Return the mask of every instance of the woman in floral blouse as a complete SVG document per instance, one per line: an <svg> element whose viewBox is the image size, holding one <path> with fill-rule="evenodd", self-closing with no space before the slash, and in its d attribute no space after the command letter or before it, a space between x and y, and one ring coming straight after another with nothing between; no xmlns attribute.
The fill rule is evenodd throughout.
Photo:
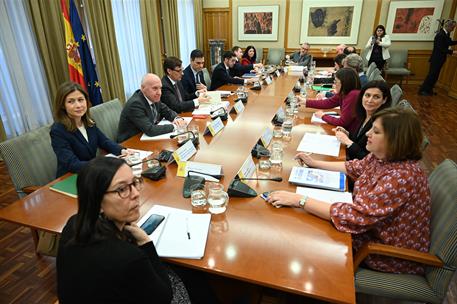
<svg viewBox="0 0 457 304"><path fill-rule="evenodd" d="M373 114L373 126L367 133L367 149L370 153L364 159L341 162L331 162L315 160L310 155L299 153L296 160L311 167L343 172L354 178L353 204L343 203L328 203L294 193L283 191L276 191L271 193L268 200L274 207L288 206L304 208L308 212L331 221L337 230L353 234L353 247L356 252L365 242L374 242L427 252L430 244L430 219L431 201L427 177L421 168L418 161L421 157L422 130L418 117L414 112L397 108L389 108ZM421 264L395 258L371 255L364 260L366 267L385 272L421 274L425 271Z"/></svg>

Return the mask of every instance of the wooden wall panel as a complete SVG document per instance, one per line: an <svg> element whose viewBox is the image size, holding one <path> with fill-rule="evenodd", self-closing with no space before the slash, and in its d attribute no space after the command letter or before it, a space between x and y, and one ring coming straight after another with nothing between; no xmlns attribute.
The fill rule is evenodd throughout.
<svg viewBox="0 0 457 304"><path fill-rule="evenodd" d="M408 55L408 60L412 74L409 79L412 84L416 83L421 84L428 72L429 66L429 59L431 54L431 50L409 50Z"/></svg>
<svg viewBox="0 0 457 304"><path fill-rule="evenodd" d="M232 35L231 8L208 8L203 10L203 22L204 44L205 63L206 67L210 70L210 59L208 39L225 39L225 50L232 48Z"/></svg>

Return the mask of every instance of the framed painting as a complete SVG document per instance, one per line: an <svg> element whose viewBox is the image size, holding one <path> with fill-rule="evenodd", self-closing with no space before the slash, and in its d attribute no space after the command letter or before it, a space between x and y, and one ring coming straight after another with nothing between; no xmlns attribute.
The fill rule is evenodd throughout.
<svg viewBox="0 0 457 304"><path fill-rule="evenodd" d="M279 9L279 5L274 5L272 6L238 6L238 41L278 41Z"/></svg>
<svg viewBox="0 0 457 304"><path fill-rule="evenodd" d="M390 2L386 31L390 36L391 40L402 41L432 41L439 26L437 19L440 19L443 7L444 0L435 0L433 1L394 1Z"/></svg>
<svg viewBox="0 0 457 304"><path fill-rule="evenodd" d="M363 0L349 0L345 1L323 0L310 0L308 1L303 1L302 19L300 39L300 43L307 42L313 44L357 44L360 20Z"/></svg>

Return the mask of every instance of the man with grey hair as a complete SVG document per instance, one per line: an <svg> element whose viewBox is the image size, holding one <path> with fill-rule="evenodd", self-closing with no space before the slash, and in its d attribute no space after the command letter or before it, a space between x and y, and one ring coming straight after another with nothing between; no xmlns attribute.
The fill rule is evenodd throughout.
<svg viewBox="0 0 457 304"><path fill-rule="evenodd" d="M440 71L446 60L448 54L450 55L457 53L457 51L450 49L449 47L457 44L457 41L453 41L450 37L450 33L455 29L456 25L456 21L448 19L444 23L443 28L439 30L434 39L434 45L432 53L430 59L429 58L430 65L428 74L423 83L420 87L418 94L422 96L430 96L434 95L433 88L439 77Z"/></svg>
<svg viewBox="0 0 457 304"><path fill-rule="evenodd" d="M310 69L313 58L311 54L309 54L310 45L306 42L305 42L301 44L300 51L295 52L291 55L290 60L294 62L295 64L308 67L308 69Z"/></svg>
<svg viewBox="0 0 457 304"><path fill-rule="evenodd" d="M352 53L347 56L346 57L343 61L343 65L344 67L348 67L354 69L358 74L360 79L361 87L363 87L368 81L367 75L363 72L363 59L357 54Z"/></svg>

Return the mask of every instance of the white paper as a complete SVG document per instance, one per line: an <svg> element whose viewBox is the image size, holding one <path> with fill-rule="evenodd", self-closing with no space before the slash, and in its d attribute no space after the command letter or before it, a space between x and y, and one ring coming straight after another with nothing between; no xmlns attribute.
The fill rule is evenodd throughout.
<svg viewBox="0 0 457 304"><path fill-rule="evenodd" d="M142 135L140 139L140 141L150 141L159 140L170 139L170 135L175 135L176 133L176 131L172 131L174 132L171 132L155 136L152 136L152 137L145 134ZM159 122L158 125L166 125L171 124L173 123L167 120L163 120ZM191 122L192 118L193 117L182 117L186 122L187 125Z"/></svg>
<svg viewBox="0 0 457 304"><path fill-rule="evenodd" d="M269 128L267 127L261 137L261 141L264 146L264 147L268 147L272 139L273 135L273 131Z"/></svg>
<svg viewBox="0 0 457 304"><path fill-rule="evenodd" d="M160 257L184 258L193 259L201 259L204 255L208 233L211 218L211 214L194 214L190 211L158 205L154 205L138 222L137 225L140 226L148 219L151 214L156 214L163 215L165 219L149 237L153 242ZM188 237L188 231L190 235L190 240Z"/></svg>
<svg viewBox="0 0 457 304"><path fill-rule="evenodd" d="M336 136L318 134L310 133L305 133L298 147L297 146L297 151L307 152L325 155L333 156L338 157L340 148L340 143L336 137Z"/></svg>
<svg viewBox="0 0 457 304"><path fill-rule="evenodd" d="M213 136L220 132L224 127L224 125L220 117L219 117L213 121L208 125L208 129L210 130L212 136Z"/></svg>
<svg viewBox="0 0 457 304"><path fill-rule="evenodd" d="M302 72L304 68L304 66L294 65L290 65L289 68L289 72Z"/></svg>
<svg viewBox="0 0 457 304"><path fill-rule="evenodd" d="M193 111L192 114L193 115L210 115L211 112L218 109L223 108L227 110L230 104L230 102L226 101L221 101L223 102L210 104L201 103L198 108Z"/></svg>
<svg viewBox="0 0 457 304"><path fill-rule="evenodd" d="M237 114L238 114L244 111L244 107L245 109L244 105L241 100L239 101L234 104L234 108Z"/></svg>
<svg viewBox="0 0 457 304"><path fill-rule="evenodd" d="M318 118L315 114L314 112L311 119L312 124L313 123L328 123L326 122L320 118ZM337 112L324 112L324 114L334 116L332 117L338 118L341 116L337 115Z"/></svg>
<svg viewBox="0 0 457 304"><path fill-rule="evenodd" d="M216 91L212 91L212 92L216 92L220 93L220 94L222 98L226 98L235 93L230 91L216 90Z"/></svg>
<svg viewBox="0 0 457 304"><path fill-rule="evenodd" d="M306 195L311 198L332 204L336 202L353 203L352 198L352 194L349 192L343 192L327 190L311 188L303 187L297 187L296 192L297 194Z"/></svg>
<svg viewBox="0 0 457 304"><path fill-rule="evenodd" d="M345 186L346 176L342 172L338 172L318 169L303 167L298 167L296 166L292 168L289 180L290 183L307 186L340 191L344 191Z"/></svg>
<svg viewBox="0 0 457 304"><path fill-rule="evenodd" d="M253 176L256 171L256 166L251 155L249 153L249 155L243 164L238 173L238 176L241 178L249 178Z"/></svg>
<svg viewBox="0 0 457 304"><path fill-rule="evenodd" d="M213 164L197 162L187 161L185 167L185 177L189 171L194 171L202 174L207 175L215 176L222 175L222 165ZM192 175L194 174L191 172L191 176Z"/></svg>
<svg viewBox="0 0 457 304"><path fill-rule="evenodd" d="M217 91L208 91L204 93L209 100L208 103L209 103L213 104L222 102L221 97L221 93Z"/></svg>

